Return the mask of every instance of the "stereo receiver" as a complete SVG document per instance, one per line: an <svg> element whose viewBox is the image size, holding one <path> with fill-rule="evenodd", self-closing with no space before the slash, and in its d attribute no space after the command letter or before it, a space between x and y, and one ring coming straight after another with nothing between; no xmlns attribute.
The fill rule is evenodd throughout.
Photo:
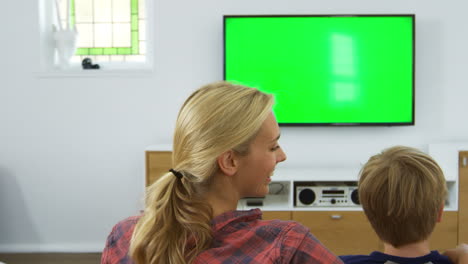
<svg viewBox="0 0 468 264"><path fill-rule="evenodd" d="M294 206L297 207L356 207L360 206L356 182L294 182Z"/></svg>

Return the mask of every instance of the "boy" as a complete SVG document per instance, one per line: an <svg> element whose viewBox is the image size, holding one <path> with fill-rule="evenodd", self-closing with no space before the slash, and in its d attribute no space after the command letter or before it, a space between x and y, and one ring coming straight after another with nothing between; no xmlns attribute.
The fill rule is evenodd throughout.
<svg viewBox="0 0 468 264"><path fill-rule="evenodd" d="M384 252L373 252L369 255L355 255L341 256L342 260L347 264L363 263L416 264L430 263L434 264L443 263L452 263L447 257L440 254L436 251L430 251L428 240L437 222L440 222L447 193L445 178L441 169L435 161L428 155L416 149L402 146L396 146L385 150L381 153L371 157L361 170L359 184L359 198L365 213L375 231L384 244Z"/></svg>

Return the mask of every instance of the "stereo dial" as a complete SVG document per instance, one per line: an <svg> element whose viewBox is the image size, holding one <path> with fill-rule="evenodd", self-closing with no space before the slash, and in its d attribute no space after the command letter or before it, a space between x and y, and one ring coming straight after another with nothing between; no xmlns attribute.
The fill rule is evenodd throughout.
<svg viewBox="0 0 468 264"><path fill-rule="evenodd" d="M359 199L358 190L356 189L352 191L351 195L351 199L354 204L358 204L359 206L360 202Z"/></svg>

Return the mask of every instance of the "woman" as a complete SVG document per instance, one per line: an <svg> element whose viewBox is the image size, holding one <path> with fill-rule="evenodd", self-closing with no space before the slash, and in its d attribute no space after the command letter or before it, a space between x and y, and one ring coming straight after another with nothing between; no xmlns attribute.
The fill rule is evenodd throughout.
<svg viewBox="0 0 468 264"><path fill-rule="evenodd" d="M101 263L171 263L175 264L186 263L342 263L339 259L327 250L304 226L292 221L262 221L260 210L240 211L236 210L239 199L246 197L261 197L268 194L268 186L276 164L285 160L286 156L278 144L280 133L278 125L272 112L273 97L255 89L223 82L219 82L204 86L193 93L182 106L177 119L173 143L173 168L148 188L144 213L140 216L128 218L115 226L108 238Z"/></svg>

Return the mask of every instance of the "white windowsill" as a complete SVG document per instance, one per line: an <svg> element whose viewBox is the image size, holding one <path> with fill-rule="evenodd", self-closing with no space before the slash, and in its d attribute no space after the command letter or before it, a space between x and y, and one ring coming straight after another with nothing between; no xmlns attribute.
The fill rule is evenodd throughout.
<svg viewBox="0 0 468 264"><path fill-rule="evenodd" d="M106 64L102 63L104 64L100 64L101 69L82 69L81 64L73 64L69 67L65 69L58 68L58 67L42 70L35 72L35 76L38 78L87 78L91 77L95 78L106 77L132 77L139 78L152 77L154 74L154 69L146 64L130 63L122 64L118 65L114 64Z"/></svg>

